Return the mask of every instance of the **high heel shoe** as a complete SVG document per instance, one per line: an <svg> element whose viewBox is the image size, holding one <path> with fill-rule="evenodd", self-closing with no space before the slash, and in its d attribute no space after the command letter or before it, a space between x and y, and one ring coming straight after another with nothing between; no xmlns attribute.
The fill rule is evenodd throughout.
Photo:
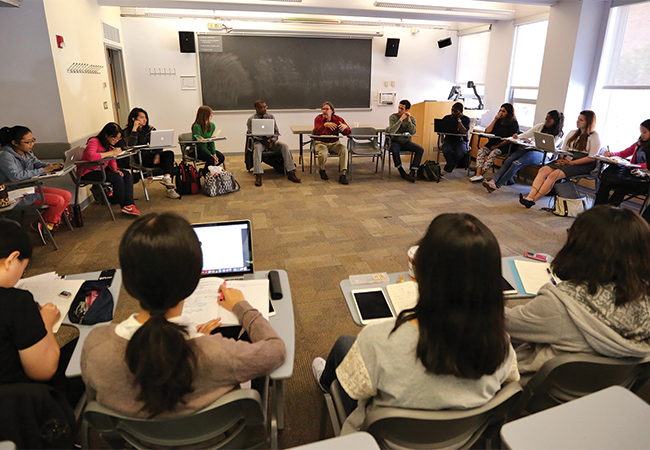
<svg viewBox="0 0 650 450"><path fill-rule="evenodd" d="M535 202L524 198L523 194L520 193L519 196L519 200L520 204L524 205L527 209L531 208L534 204L535 206Z"/></svg>

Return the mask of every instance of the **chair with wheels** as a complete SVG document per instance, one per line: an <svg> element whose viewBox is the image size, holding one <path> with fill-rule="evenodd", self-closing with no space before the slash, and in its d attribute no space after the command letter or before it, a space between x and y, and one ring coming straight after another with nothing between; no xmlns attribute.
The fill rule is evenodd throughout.
<svg viewBox="0 0 650 450"><path fill-rule="evenodd" d="M114 221L115 217L105 192L104 188L111 185L111 183L107 181L105 169L102 161L83 161L82 159L84 148L82 147L76 147L66 152L66 157L68 157L68 152L73 152L78 170L74 170L70 172L72 178L75 185L75 192L74 205L76 208L79 204L79 190L81 187L92 186L98 186L100 189L102 198L108 209L112 219ZM83 180L80 174L83 169L89 167L100 167L102 175L102 180L97 181L89 180Z"/></svg>
<svg viewBox="0 0 650 450"><path fill-rule="evenodd" d="M263 395L253 389L238 389L230 392L202 410L187 416L163 419L148 419L127 417L106 408L94 401L88 404L83 415L85 419L113 449L124 449L126 442L137 449L174 448L202 448L206 449L257 448L267 443L269 434L267 425L268 383L267 377ZM250 444L251 439L260 437L262 441Z"/></svg>
<svg viewBox="0 0 650 450"><path fill-rule="evenodd" d="M361 431L366 431L375 437L381 448L419 449L428 448L470 448L482 435L488 439L496 434L508 415L510 410L521 394L522 389L518 382L509 382L488 402L481 407L464 410L445 410L439 411L417 410L387 407L381 407L368 412ZM340 396L340 386L337 380L331 384L330 393L325 393L330 418L336 435L340 434L340 427L346 418Z"/></svg>
<svg viewBox="0 0 650 450"><path fill-rule="evenodd" d="M382 170L381 175L383 180L384 158L384 153L380 145L379 133L374 128L368 127L351 128L351 133L348 138L348 176L352 179L352 161L353 157L372 157L376 164L375 173L377 173L380 159L382 164Z"/></svg>
<svg viewBox="0 0 650 450"><path fill-rule="evenodd" d="M532 377L526 384L522 395L513 408L513 418L525 411L532 414L603 389L610 386L618 385L634 391L644 384L649 379L650 363L650 357L642 359L626 358L611 358L603 356L580 354L568 354L553 358L545 363Z"/></svg>

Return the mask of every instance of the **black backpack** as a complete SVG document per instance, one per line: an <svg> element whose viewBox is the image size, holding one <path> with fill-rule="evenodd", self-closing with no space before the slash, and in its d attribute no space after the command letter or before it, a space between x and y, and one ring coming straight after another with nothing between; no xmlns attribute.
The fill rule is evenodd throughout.
<svg viewBox="0 0 650 450"><path fill-rule="evenodd" d="M433 182L440 182L442 177L442 173L440 165L436 162L428 160L421 164L418 173L418 177L423 180Z"/></svg>
<svg viewBox="0 0 650 450"><path fill-rule="evenodd" d="M176 184L179 194L184 195L193 195L201 192L200 176L194 166L185 162L181 162L178 169L179 169L176 179Z"/></svg>

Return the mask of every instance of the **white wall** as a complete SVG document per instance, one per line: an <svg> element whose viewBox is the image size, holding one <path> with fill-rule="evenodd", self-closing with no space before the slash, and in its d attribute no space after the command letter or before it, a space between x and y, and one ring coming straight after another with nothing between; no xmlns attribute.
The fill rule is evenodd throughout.
<svg viewBox="0 0 650 450"><path fill-rule="evenodd" d="M109 76L105 54L102 25L101 20L119 29L120 24L119 7L99 7L95 1L81 0L44 0L49 39L47 43L53 58L61 106L65 121L65 127L68 143L96 133L108 122L114 121L109 83ZM68 67L75 62L100 65L104 67L99 74L80 74L67 72ZM55 35L62 35L65 41L65 48L58 49ZM103 102L108 102L109 108L104 110Z"/></svg>
<svg viewBox="0 0 650 450"><path fill-rule="evenodd" d="M177 134L189 131L201 102L199 91L182 91L180 84L180 75L198 75L197 54L179 53L178 31L207 31L207 22L200 20L187 20L140 18L121 18L121 26L123 33L128 86L131 107L142 107L148 112L152 125L159 129L174 128ZM410 29L387 28L383 38L373 38L373 54L371 90L373 96L384 87L384 80L395 81L398 100L406 98L415 103L425 100L445 100L454 79L457 50L455 32L421 29L418 35L412 35ZM250 112L215 112L214 123L229 140L219 144L219 149L227 153L242 152L245 144L245 119L254 112L252 104ZM299 112L283 112L275 109L270 104L270 112L275 115L284 141L293 149L298 149L298 136L291 134L290 125L311 125L315 116L319 111ZM373 99L371 111L337 111L349 123L357 122L372 125L387 125L389 115L396 111L397 106L379 107ZM385 58L386 37L400 38L399 56L395 58ZM149 67L172 68L176 70L176 75L149 75ZM444 49L438 49L436 41L448 36L453 36L453 45Z"/></svg>
<svg viewBox="0 0 650 450"><path fill-rule="evenodd" d="M0 126L24 125L32 129L39 143L67 142L63 115L48 36L48 28L42 0L24 0L19 8L0 8L0 76L1 84L0 107Z"/></svg>
<svg viewBox="0 0 650 450"><path fill-rule="evenodd" d="M492 25L489 48L488 59L488 65L486 73L486 84L484 101L485 109L490 110L481 118L481 124L485 126L489 125L498 111L501 104L506 101L509 82L509 77L510 65L514 40L514 21L500 21Z"/></svg>

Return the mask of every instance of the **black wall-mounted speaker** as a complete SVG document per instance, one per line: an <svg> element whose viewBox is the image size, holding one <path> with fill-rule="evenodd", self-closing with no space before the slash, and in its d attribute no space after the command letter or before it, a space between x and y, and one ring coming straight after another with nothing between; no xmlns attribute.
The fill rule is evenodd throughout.
<svg viewBox="0 0 650 450"><path fill-rule="evenodd" d="M195 53L196 51L195 46L195 42L194 33L192 32L179 31L179 37L180 49L181 53Z"/></svg>
<svg viewBox="0 0 650 450"><path fill-rule="evenodd" d="M399 47L400 39L396 38L388 38L387 41L385 53L386 58L387 57L397 57L398 55L398 51Z"/></svg>
<svg viewBox="0 0 650 450"><path fill-rule="evenodd" d="M442 48L447 47L452 45L452 41L451 37L447 37L449 38L442 39L438 41L437 42L439 48Z"/></svg>

